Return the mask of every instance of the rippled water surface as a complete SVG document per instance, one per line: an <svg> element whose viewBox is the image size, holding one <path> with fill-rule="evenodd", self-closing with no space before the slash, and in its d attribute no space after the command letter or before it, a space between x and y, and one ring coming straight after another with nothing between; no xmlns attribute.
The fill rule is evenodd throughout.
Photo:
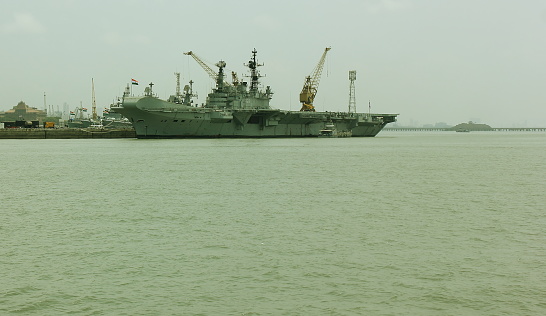
<svg viewBox="0 0 546 316"><path fill-rule="evenodd" d="M417 315L546 315L546 137L545 133L507 132L456 133L442 132L382 132L376 138L323 139L239 139L159 140L111 139L65 140L1 140L2 182L0 220L0 315Z"/></svg>

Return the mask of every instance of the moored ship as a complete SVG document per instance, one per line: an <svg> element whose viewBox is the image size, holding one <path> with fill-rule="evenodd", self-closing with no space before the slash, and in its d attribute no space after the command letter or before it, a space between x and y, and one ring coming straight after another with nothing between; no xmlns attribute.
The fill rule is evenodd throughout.
<svg viewBox="0 0 546 316"><path fill-rule="evenodd" d="M397 114L388 114L341 112L317 112L310 104L304 104L301 111L289 111L271 108L269 104L273 94L269 85L264 90L259 88L259 73L256 67L261 66L256 59L257 51L254 50L250 61L246 64L250 72L250 83L234 80L231 84L224 81L226 63L221 61L216 64L218 71L215 75L216 87L208 94L207 101L203 106L193 106L192 82L184 87L184 92L180 93L178 84L176 93L167 100L160 99L152 92L153 84L145 88L144 96L131 96L128 86L121 101L110 108L124 116L132 123L138 138L165 138L204 137L208 138L227 137L318 137L327 127L353 137L372 137L378 134L386 124L396 121Z"/></svg>

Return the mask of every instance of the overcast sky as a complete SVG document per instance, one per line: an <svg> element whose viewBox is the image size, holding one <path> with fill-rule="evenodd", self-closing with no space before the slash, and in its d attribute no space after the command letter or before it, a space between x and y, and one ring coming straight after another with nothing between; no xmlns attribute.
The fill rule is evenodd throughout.
<svg viewBox="0 0 546 316"><path fill-rule="evenodd" d="M147 83L153 82L155 91L162 99L174 93L176 85L174 72L181 72L183 84L193 79L199 103L203 103L214 83L195 61L182 53L191 50L212 66L219 60L226 61L228 70L237 72L240 78L247 73L243 64L248 61L254 48L258 51L263 86L270 85L275 94L271 103L274 108L298 110L300 106L298 100L305 77L312 72L326 46L332 47L328 54L315 104L318 110L347 111L349 98L348 71L357 70L356 91L357 111L366 112L370 101L372 112L399 113L400 124L421 124L443 122L453 125L471 120L497 127L528 126L546 127L546 0L346 0L328 1L306 0L245 1L103 0L86 1L72 0L0 0L0 38L3 46L0 52L0 110L8 110L22 100L31 106L43 109L45 91L47 104L62 107L66 102L71 110L81 104L90 107L92 100L91 78L94 78L97 107L101 110L122 94L125 86L133 77L141 83L133 92L141 93Z"/></svg>

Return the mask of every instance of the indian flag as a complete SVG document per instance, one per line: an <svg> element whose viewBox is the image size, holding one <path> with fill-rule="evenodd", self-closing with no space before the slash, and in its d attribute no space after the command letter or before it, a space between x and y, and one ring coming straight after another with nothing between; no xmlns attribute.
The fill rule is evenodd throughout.
<svg viewBox="0 0 546 316"><path fill-rule="evenodd" d="M131 79L131 83L134 85L138 85L138 81L134 79Z"/></svg>

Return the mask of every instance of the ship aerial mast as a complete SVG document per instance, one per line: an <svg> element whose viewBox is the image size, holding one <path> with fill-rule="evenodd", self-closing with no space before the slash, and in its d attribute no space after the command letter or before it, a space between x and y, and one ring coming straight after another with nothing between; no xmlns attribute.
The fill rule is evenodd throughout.
<svg viewBox="0 0 546 316"><path fill-rule="evenodd" d="M216 79L217 89L220 91L222 91L224 86L226 85L226 84L224 80L224 69L227 63L222 60L215 64L219 69L219 71Z"/></svg>
<svg viewBox="0 0 546 316"><path fill-rule="evenodd" d="M256 59L257 51L254 47L254 49L252 52L252 59L244 66L246 66L250 69L251 73L250 77L251 79L250 91L256 91L258 90L259 78L261 77L257 69L257 67L265 65L262 63L263 64L258 64Z"/></svg>

